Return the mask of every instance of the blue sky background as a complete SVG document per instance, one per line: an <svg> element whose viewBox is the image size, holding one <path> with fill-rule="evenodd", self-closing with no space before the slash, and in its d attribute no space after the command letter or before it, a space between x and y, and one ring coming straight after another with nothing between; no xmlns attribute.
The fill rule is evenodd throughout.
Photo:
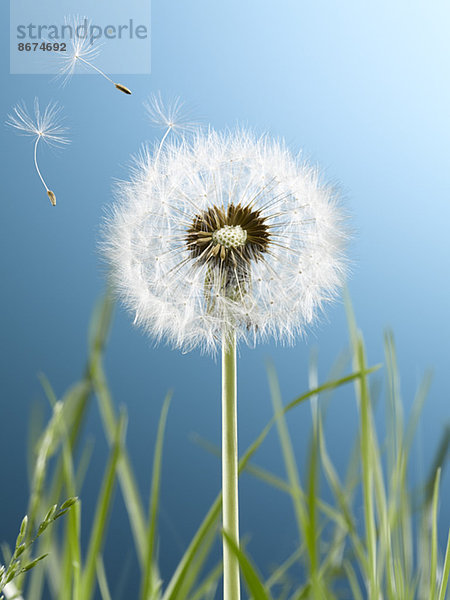
<svg viewBox="0 0 450 600"><path fill-rule="evenodd" d="M0 7L1 121L18 100L59 100L64 107L73 143L65 150L42 149L40 164L58 197L58 206L52 209L33 169L31 142L0 126L2 199L0 207L1 328L0 398L0 539L12 542L27 504L26 441L33 402L45 400L36 374L45 373L59 395L81 376L86 355L87 326L93 305L105 287L98 249L99 229L115 178L127 178L129 158L146 140L156 140L141 104L151 92L182 96L195 115L219 129L240 122L285 138L294 151L302 147L313 163L319 163L330 181L339 182L355 233L349 251L353 266L349 287L359 324L365 334L370 363L383 361L383 329L391 326L396 338L406 412L425 370L432 366L435 375L414 451L414 472L418 477L426 473L445 423L449 423L450 289L450 152L449 4L443 1L311 2L289 0L213 3L202 0L183 2L155 0L152 5L152 75L119 76L133 91L131 98L119 93L99 77L75 76L65 88L47 76L9 75L9 16L6 2ZM160 553L163 576L167 579L220 486L218 461L189 440L192 431L220 444L220 365L196 352L185 355L165 347L155 348L118 307L107 355L107 369L116 402L126 404L129 415L128 444L142 490L147 490L158 415L167 388L174 388L164 454ZM337 302L304 341L289 349L268 344L240 351L239 414L241 448L247 447L272 415L265 374L264 359L271 356L279 372L285 403L307 388L307 362L312 349L319 348L319 376L324 379L334 359L348 344L343 304ZM246 476L241 482L241 531L250 534L248 550L263 571L287 556L296 543L290 506L281 495ZM331 402L327 431L329 448L338 466L344 468L357 422L357 408L350 388ZM87 527L107 449L94 404L87 429L96 446L82 499ZM121 499L117 501L106 556L115 585L130 539ZM297 439L298 458L301 463L310 427L310 407L304 406L290 416L290 426ZM439 518L441 547L450 522L450 474L443 472ZM277 437L269 437L256 462L283 473ZM134 573L131 555L129 577Z"/></svg>

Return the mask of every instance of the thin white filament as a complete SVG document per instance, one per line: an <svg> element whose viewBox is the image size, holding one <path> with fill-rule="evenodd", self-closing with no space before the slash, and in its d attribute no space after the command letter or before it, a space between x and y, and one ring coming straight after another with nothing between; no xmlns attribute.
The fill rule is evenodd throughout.
<svg viewBox="0 0 450 600"><path fill-rule="evenodd" d="M37 150L38 144L42 136L40 135L39 135L36 140L34 147L34 162L37 173L39 177L47 192L49 191L49 189L42 175L38 165L37 156Z"/></svg>
<svg viewBox="0 0 450 600"><path fill-rule="evenodd" d="M172 129L172 126L169 126L166 131L160 142L159 146L155 160L156 163L158 163L162 148L167 137Z"/></svg>
<svg viewBox="0 0 450 600"><path fill-rule="evenodd" d="M107 80L115 85L115 82L100 69L90 62L86 60L79 56L77 56L76 59L81 61L92 68Z"/></svg>

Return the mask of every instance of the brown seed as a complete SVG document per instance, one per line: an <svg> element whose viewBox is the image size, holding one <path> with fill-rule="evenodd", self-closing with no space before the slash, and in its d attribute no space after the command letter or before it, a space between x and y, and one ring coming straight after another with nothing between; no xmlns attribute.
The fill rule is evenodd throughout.
<svg viewBox="0 0 450 600"><path fill-rule="evenodd" d="M128 95L131 95L132 93L127 87L121 84L116 83L114 84L117 89Z"/></svg>
<svg viewBox="0 0 450 600"><path fill-rule="evenodd" d="M56 206L56 197L54 193L50 190L47 190L47 193L52 205L52 206Z"/></svg>

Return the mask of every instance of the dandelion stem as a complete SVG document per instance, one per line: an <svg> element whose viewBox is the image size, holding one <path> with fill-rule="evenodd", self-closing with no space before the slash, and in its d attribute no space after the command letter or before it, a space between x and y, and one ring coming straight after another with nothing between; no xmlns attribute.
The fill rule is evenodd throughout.
<svg viewBox="0 0 450 600"><path fill-rule="evenodd" d="M223 528L235 544L239 547L238 491L238 460L237 437L237 394L236 371L236 336L234 331L223 333L222 348L222 486L223 508ZM239 600L240 594L239 562L236 556L232 551L224 537L223 544L223 576L224 600Z"/></svg>

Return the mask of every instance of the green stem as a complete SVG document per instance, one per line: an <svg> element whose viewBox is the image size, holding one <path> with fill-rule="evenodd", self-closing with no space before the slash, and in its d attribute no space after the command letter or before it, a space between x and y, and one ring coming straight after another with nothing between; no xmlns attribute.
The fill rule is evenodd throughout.
<svg viewBox="0 0 450 600"><path fill-rule="evenodd" d="M368 556L368 568L369 572L368 583L369 583L368 596L368 600L378 600L379 596L377 574L377 548L375 516L373 497L373 447L370 396L368 385L367 376L363 375L361 379L359 388L360 392L360 414L361 432L360 441L362 468L364 507L366 534L366 541ZM361 371L365 371L367 367L366 363L365 352L362 340L360 338L357 348L357 361Z"/></svg>
<svg viewBox="0 0 450 600"><path fill-rule="evenodd" d="M238 494L238 460L237 437L237 395L236 372L236 342L235 331L223 335L222 348L222 485L223 507L223 528L235 544L239 547ZM240 600L239 564L238 560L224 537L223 542L223 574L224 600Z"/></svg>

